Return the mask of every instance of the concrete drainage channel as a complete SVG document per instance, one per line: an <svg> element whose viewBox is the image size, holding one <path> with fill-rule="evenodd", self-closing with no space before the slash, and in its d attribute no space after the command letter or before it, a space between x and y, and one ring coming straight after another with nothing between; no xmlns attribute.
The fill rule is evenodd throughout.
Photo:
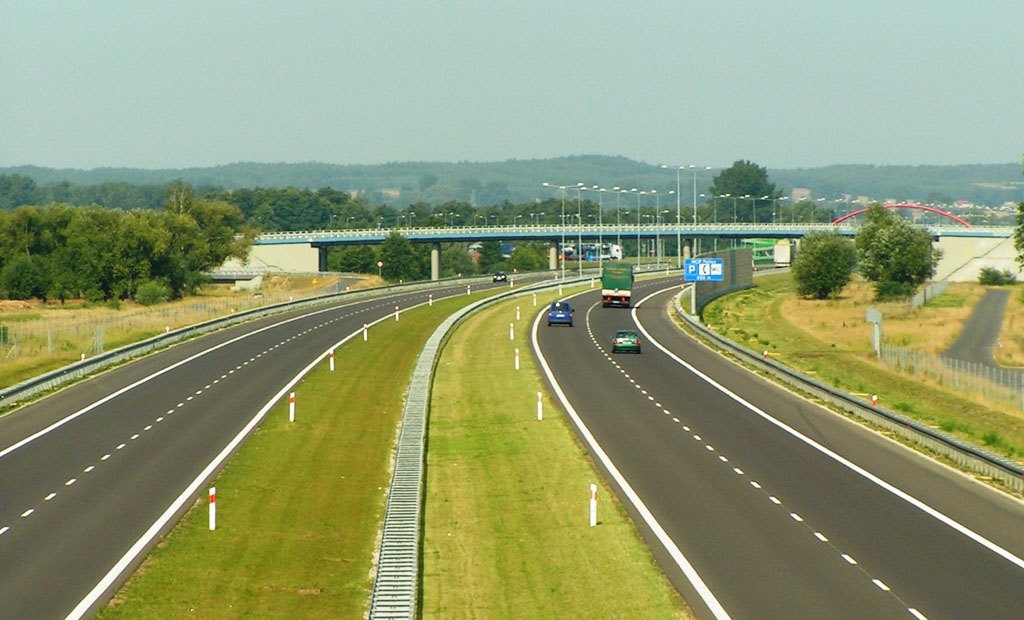
<svg viewBox="0 0 1024 620"><path fill-rule="evenodd" d="M594 280L594 275L580 278L530 285L511 292L494 296L466 306L443 321L428 339L416 362L408 389L401 430L397 445L394 469L387 500L369 619L411 619L415 617L417 601L420 519L423 497L424 445L433 371L444 339L457 323L474 312L492 304L526 294L559 286L576 284Z"/></svg>

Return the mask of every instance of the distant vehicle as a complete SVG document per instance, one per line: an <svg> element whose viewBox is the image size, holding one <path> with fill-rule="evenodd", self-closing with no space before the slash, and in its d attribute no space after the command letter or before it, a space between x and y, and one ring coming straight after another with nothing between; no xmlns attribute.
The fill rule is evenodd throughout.
<svg viewBox="0 0 1024 620"><path fill-rule="evenodd" d="M634 281L633 266L631 262L604 262L601 276L602 286L602 299L603 307L608 307L614 305L620 305L628 308L631 304L631 289Z"/></svg>
<svg viewBox="0 0 1024 620"><path fill-rule="evenodd" d="M568 301L555 301L550 306L548 311L547 320L548 327L554 324L566 324L572 328L574 312Z"/></svg>
<svg viewBox="0 0 1024 620"><path fill-rule="evenodd" d="M615 332L612 341L612 353L627 352L641 353L641 341L640 336L635 330L619 330Z"/></svg>
<svg viewBox="0 0 1024 620"><path fill-rule="evenodd" d="M492 281L496 283L497 282L507 282L507 274L502 271L494 272Z"/></svg>
<svg viewBox="0 0 1024 620"><path fill-rule="evenodd" d="M776 242L774 246L773 255L773 262L775 267L787 267L791 265L792 255L792 242L787 239L783 239Z"/></svg>

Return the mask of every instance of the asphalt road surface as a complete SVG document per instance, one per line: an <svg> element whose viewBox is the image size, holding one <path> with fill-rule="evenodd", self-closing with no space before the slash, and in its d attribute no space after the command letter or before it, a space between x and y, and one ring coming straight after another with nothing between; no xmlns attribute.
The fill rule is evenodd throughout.
<svg viewBox="0 0 1024 620"><path fill-rule="evenodd" d="M1007 289L988 288L985 293L975 306L971 314L965 322L961 333L948 350L943 353L944 357L990 366L996 366L992 349L997 344L1005 310L1010 293Z"/></svg>
<svg viewBox="0 0 1024 620"><path fill-rule="evenodd" d="M466 293L464 284L359 301L347 301L279 315L230 328L171 348L77 384L0 419L0 618L23 620L89 616L111 596L155 543L198 498L206 496L206 484L219 468L217 457L228 455L258 419L258 412L274 403L297 373L338 341L376 319L393 315L396 305L405 310L432 297ZM474 290L493 286L476 284ZM363 344L360 337L351 346Z"/></svg>
<svg viewBox="0 0 1024 620"><path fill-rule="evenodd" d="M761 619L824 618L836 619L895 618L1024 618L1024 505L896 443L763 380L682 334L665 307L679 288L678 276L670 290L647 299L634 311L602 307L594 291L575 297L576 319L574 328L536 326L538 347L579 420L578 433L593 437L589 447L603 470L620 476L611 483L626 504L670 579L701 616ZM646 334L641 355L610 354L610 335L621 328L639 328ZM669 279L637 282L634 301L668 286Z"/></svg>

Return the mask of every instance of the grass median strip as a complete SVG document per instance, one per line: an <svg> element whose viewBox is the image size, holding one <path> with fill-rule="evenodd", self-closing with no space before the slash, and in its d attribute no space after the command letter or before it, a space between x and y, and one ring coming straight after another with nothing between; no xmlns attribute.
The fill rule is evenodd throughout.
<svg viewBox="0 0 1024 620"><path fill-rule="evenodd" d="M372 559L390 477L389 466L410 373L423 343L447 315L483 294L446 299L402 314L401 322L386 321L371 329L369 342L357 339L335 351L336 372L329 373L326 360L297 386L296 423L289 423L287 399L275 408L217 479L217 531L209 531L205 501L199 502L159 546L99 617L157 619L181 617L212 618L354 618L366 615L373 578Z"/></svg>
<svg viewBox="0 0 1024 620"><path fill-rule="evenodd" d="M529 348L529 329L536 312L558 297L544 292L534 308L530 297L515 299L482 311L459 326L445 347L436 371L430 411L422 573L422 618L634 618L680 618L689 615L684 603L663 575L636 530L597 473L586 452L553 400L543 396L544 421L536 420L537 393L544 389ZM599 483L598 527L589 527L589 484ZM520 371L514 371L515 348L520 352ZM514 323L514 340L509 339L509 323ZM520 306L520 320L515 320L516 306Z"/></svg>

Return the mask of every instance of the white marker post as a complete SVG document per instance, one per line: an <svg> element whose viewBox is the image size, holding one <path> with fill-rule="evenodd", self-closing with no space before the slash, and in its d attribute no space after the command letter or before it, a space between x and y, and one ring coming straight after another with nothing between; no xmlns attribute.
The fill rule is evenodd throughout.
<svg viewBox="0 0 1024 620"><path fill-rule="evenodd" d="M363 330L363 339L365 343L368 339L368 325L364 323Z"/></svg>
<svg viewBox="0 0 1024 620"><path fill-rule="evenodd" d="M466 294L469 295L471 294L471 286L469 285L467 285L466 290Z"/></svg>
<svg viewBox="0 0 1024 620"><path fill-rule="evenodd" d="M589 283L589 288L594 288L594 279L592 278L590 278Z"/></svg>
<svg viewBox="0 0 1024 620"><path fill-rule="evenodd" d="M515 314L516 321L519 321L521 317L520 316L520 307L518 306L516 306L516 316Z"/></svg>
<svg viewBox="0 0 1024 620"><path fill-rule="evenodd" d="M509 340L512 341L514 340L514 323L510 322L509 325Z"/></svg>
<svg viewBox="0 0 1024 620"><path fill-rule="evenodd" d="M332 348L329 352L329 368L331 372L335 372L335 356L334 351Z"/></svg>
<svg viewBox="0 0 1024 620"><path fill-rule="evenodd" d="M432 308L432 303L433 299L432 298L432 294L428 294L428 306L431 306Z"/></svg>
<svg viewBox="0 0 1024 620"><path fill-rule="evenodd" d="M520 370L520 366L519 349L517 348L515 349L514 362L514 367L516 371Z"/></svg>
<svg viewBox="0 0 1024 620"><path fill-rule="evenodd" d="M295 392L291 392L289 396L289 421L294 423L295 419Z"/></svg>
<svg viewBox="0 0 1024 620"><path fill-rule="evenodd" d="M532 296L532 298L533 306L536 307L537 303L537 297L535 292Z"/></svg>
<svg viewBox="0 0 1024 620"><path fill-rule="evenodd" d="M540 421L543 419L542 408L542 393L537 391L537 420Z"/></svg>
<svg viewBox="0 0 1024 620"><path fill-rule="evenodd" d="M597 488L596 484L590 484L590 501L589 505L590 509L590 527L596 526L597 522Z"/></svg>
<svg viewBox="0 0 1024 620"><path fill-rule="evenodd" d="M216 491L214 486L209 489L209 529L213 532L216 528Z"/></svg>
<svg viewBox="0 0 1024 620"><path fill-rule="evenodd" d="M399 320L399 306L396 305L395 308L395 319L397 323Z"/></svg>

